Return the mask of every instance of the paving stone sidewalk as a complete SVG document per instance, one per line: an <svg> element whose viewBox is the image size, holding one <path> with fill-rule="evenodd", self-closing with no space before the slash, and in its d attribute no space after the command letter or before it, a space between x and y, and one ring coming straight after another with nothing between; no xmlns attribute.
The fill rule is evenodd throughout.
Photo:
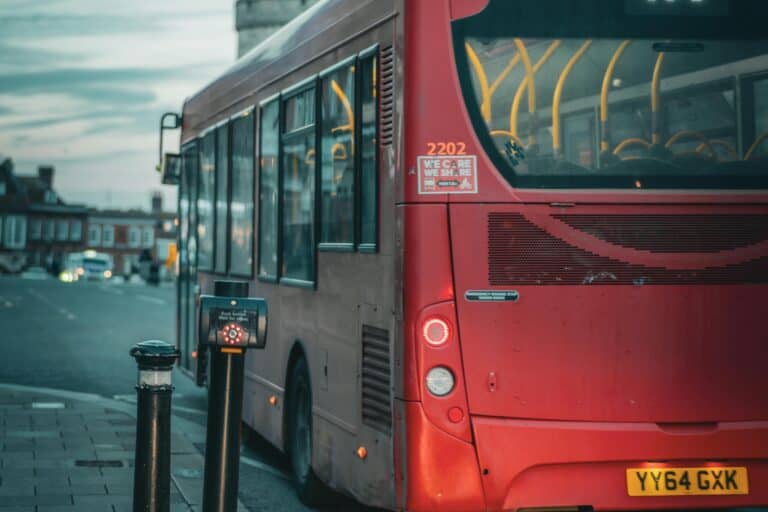
<svg viewBox="0 0 768 512"><path fill-rule="evenodd" d="M135 436L135 406L97 396L0 384L0 512L131 512L132 506ZM171 511L199 511L202 495L203 458L194 445L204 444L205 430L195 423L174 416L172 422L172 462ZM239 511L247 511L241 504Z"/></svg>

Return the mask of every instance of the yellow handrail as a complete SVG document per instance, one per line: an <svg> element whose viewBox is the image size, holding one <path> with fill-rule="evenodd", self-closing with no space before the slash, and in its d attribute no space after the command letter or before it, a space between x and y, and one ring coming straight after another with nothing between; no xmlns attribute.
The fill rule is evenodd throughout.
<svg viewBox="0 0 768 512"><path fill-rule="evenodd" d="M347 116L348 124L331 129L333 134L338 131L354 131L354 115L353 108L347 96L335 79L331 79L331 88L341 102Z"/></svg>
<svg viewBox="0 0 768 512"><path fill-rule="evenodd" d="M619 60L626 49L631 44L631 40L624 40L615 52L611 59L604 75L601 92L600 109L600 118L602 127L601 144L600 142L601 151L606 151L610 149L608 126L608 95L614 71Z"/></svg>
<svg viewBox="0 0 768 512"><path fill-rule="evenodd" d="M480 84L482 99L481 111L484 118L487 123L491 123L491 114L490 89L486 72L480 60L471 45L467 42L465 46L469 59L473 66L477 75Z"/></svg>
<svg viewBox="0 0 768 512"><path fill-rule="evenodd" d="M561 148L561 126L560 109L563 91L566 80L574 67L583 56L592 44L593 40L587 40L570 59L562 72L557 83L554 94L552 108L552 127L553 151L556 157L559 155Z"/></svg>
<svg viewBox="0 0 768 512"><path fill-rule="evenodd" d="M650 149L651 144L641 138L630 138L623 141L619 144L616 147L613 151L613 154L617 156L626 148L632 146L642 146L646 149Z"/></svg>
<svg viewBox="0 0 768 512"><path fill-rule="evenodd" d="M482 99L481 110L483 117L488 124L492 121L492 99L495 92L519 62L521 57L519 53L514 55L506 66L492 84L488 85L488 76L482 63L474 50L469 43L466 43L467 52L480 82Z"/></svg>
<svg viewBox="0 0 768 512"><path fill-rule="evenodd" d="M745 160L750 160L752 156L756 153L757 149L768 139L768 132L760 136L753 144L748 151L745 156Z"/></svg>
<svg viewBox="0 0 768 512"><path fill-rule="evenodd" d="M739 156L737 151L735 147L729 142L724 140L717 139L708 141L713 148L722 147L736 159L738 160ZM696 149L697 152L700 152L706 149L706 145L702 142Z"/></svg>
<svg viewBox="0 0 768 512"><path fill-rule="evenodd" d="M529 136L529 146L536 143L535 123L533 117L536 111L535 75L554 53L556 49L560 46L562 40L555 40L548 48L542 57L533 66L523 41L516 37L515 42L526 68L526 76L518 88L511 107L510 116L510 132L518 137L518 115L523 93L527 90L528 96L528 108L531 115L532 125Z"/></svg>
<svg viewBox="0 0 768 512"><path fill-rule="evenodd" d="M661 130L660 107L661 102L660 93L661 71L665 56L665 52L660 52L657 58L653 73L651 97L652 129L652 144L656 145L661 143Z"/></svg>

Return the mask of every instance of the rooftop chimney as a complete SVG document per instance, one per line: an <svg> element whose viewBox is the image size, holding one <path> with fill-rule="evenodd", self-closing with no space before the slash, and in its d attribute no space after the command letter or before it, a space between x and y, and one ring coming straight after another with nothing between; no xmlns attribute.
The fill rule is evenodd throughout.
<svg viewBox="0 0 768 512"><path fill-rule="evenodd" d="M163 196L161 192L153 192L151 199L151 210L153 214L158 214L162 213L162 208Z"/></svg>
<svg viewBox="0 0 768 512"><path fill-rule="evenodd" d="M47 165L38 166L38 175L39 179L45 183L48 188L52 188L54 173L54 167Z"/></svg>

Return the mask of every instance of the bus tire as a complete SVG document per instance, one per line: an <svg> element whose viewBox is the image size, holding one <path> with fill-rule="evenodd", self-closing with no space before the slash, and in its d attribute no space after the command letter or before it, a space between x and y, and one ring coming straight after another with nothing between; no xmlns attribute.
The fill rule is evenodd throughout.
<svg viewBox="0 0 768 512"><path fill-rule="evenodd" d="M287 440L286 449L291 465L294 486L301 502L308 506L322 504L325 494L323 485L315 475L311 465L312 459L312 393L307 361L301 356L291 368L288 392L287 415Z"/></svg>

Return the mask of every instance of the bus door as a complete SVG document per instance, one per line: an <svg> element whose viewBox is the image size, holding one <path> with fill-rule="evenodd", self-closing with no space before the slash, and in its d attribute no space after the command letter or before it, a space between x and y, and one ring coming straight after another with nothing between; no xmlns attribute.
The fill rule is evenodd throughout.
<svg viewBox="0 0 768 512"><path fill-rule="evenodd" d="M197 265L196 212L198 156L196 143L192 143L183 149L183 170L180 182L178 202L179 206L179 274L177 286L177 323L178 347L181 352L180 364L182 368L188 371L194 371L194 363L193 352L196 346L195 333L195 297L197 282Z"/></svg>

